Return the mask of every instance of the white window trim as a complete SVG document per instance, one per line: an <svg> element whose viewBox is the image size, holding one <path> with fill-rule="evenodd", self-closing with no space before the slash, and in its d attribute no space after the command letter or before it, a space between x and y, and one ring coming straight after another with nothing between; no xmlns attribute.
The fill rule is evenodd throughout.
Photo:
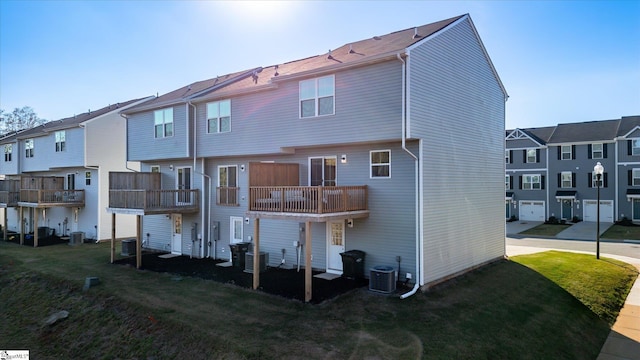
<svg viewBox="0 0 640 360"><path fill-rule="evenodd" d="M56 131L54 135L55 137L55 151L58 152L64 152L66 149L66 131L62 130L60 131Z"/></svg>
<svg viewBox="0 0 640 360"><path fill-rule="evenodd" d="M510 150L505 150L505 162L506 164L510 163Z"/></svg>
<svg viewBox="0 0 640 360"><path fill-rule="evenodd" d="M632 170L632 186L640 186L640 168L635 168L633 169ZM594 173L593 179L595 179L595 175ZM593 180L593 181L595 185L595 180ZM638 180L637 182L635 181Z"/></svg>
<svg viewBox="0 0 640 360"><path fill-rule="evenodd" d="M525 150L527 151L526 163L537 163L537 153L536 149L529 149ZM530 157L529 152L530 152L533 151L534 153L533 157L533 161L530 161Z"/></svg>
<svg viewBox="0 0 640 360"><path fill-rule="evenodd" d="M390 179L391 177L391 161L392 163L391 154L391 150L389 149L386 149L382 150L371 150L369 153L369 175L370 179ZM377 153L378 152L388 152L389 156L389 162L385 163L373 164L371 158L373 153ZM373 166L386 166L384 165L388 166L389 171L388 172L388 176L373 176L372 173Z"/></svg>
<svg viewBox="0 0 640 360"><path fill-rule="evenodd" d="M511 177L509 175L505 175L505 188L506 190L510 190L511 186L510 185L510 181Z"/></svg>
<svg viewBox="0 0 640 360"><path fill-rule="evenodd" d="M572 160L573 155L572 152L572 146L570 145L562 145L561 148L561 160ZM568 152L563 150L566 147L568 147ZM566 157L565 159L565 155L568 155L567 159Z"/></svg>
<svg viewBox="0 0 640 360"><path fill-rule="evenodd" d="M150 168L150 172L156 172L160 173L161 172L160 168L161 169L160 165L151 165ZM154 171L155 170L157 171Z"/></svg>
<svg viewBox="0 0 640 360"><path fill-rule="evenodd" d="M28 139L26 140L25 141L25 157L28 158L32 158L34 157L34 153L35 143L34 139Z"/></svg>
<svg viewBox="0 0 640 360"><path fill-rule="evenodd" d="M632 143L632 156L636 156L640 155L640 139L631 139ZM638 146L636 147L635 145L637 144Z"/></svg>
<svg viewBox="0 0 640 360"><path fill-rule="evenodd" d="M231 103L231 99L227 99L218 101L210 102L205 105L205 108L207 112L206 126L206 130L207 134L219 134L230 133L232 130L232 124ZM221 125L220 120L223 116L220 116L220 103L229 102L229 131L221 131ZM208 111L209 105L213 105L213 104L217 105L218 109L218 113L217 122L216 132L211 132L209 124L210 120L215 119L209 116Z"/></svg>
<svg viewBox="0 0 640 360"><path fill-rule="evenodd" d="M6 162L10 162L12 161L13 145L14 144L5 144L4 149L5 156L5 160Z"/></svg>
<svg viewBox="0 0 640 360"><path fill-rule="evenodd" d="M541 190L542 187L541 184L542 179L540 174L523 174L522 177L523 177L522 182L522 190L527 190L525 191L534 190ZM538 177L538 182L531 182L529 183L525 182L526 177ZM531 187L528 189L525 188L525 184L531 184ZM534 188L534 184L538 184L538 188Z"/></svg>
<svg viewBox="0 0 640 360"><path fill-rule="evenodd" d="M162 139L166 138L173 137L175 133L174 118L174 114L173 107L168 107L170 108L166 108L155 110L153 114L154 118L153 134L155 139ZM160 112L163 114L162 119L163 120L162 124L156 124L155 122L156 114ZM172 124L172 132L169 137L166 133L166 124ZM162 125L162 136L156 136L156 126ZM167 122L165 117L165 113L169 109L171 113L171 121Z"/></svg>
<svg viewBox="0 0 640 360"><path fill-rule="evenodd" d="M335 75L328 75L310 79L308 79L299 81L299 99L298 103L299 119L305 119L319 117L330 116L335 115L336 92L335 85ZM332 87L333 91L331 96L333 97L333 108L331 114L319 114L319 104L318 85L319 79L330 78L332 79ZM300 93L302 84L303 82L315 81L315 94L313 98L302 98ZM302 117L302 100L310 100L314 98L315 104L315 114L312 116Z"/></svg>
<svg viewBox="0 0 640 360"><path fill-rule="evenodd" d="M592 159L603 159L604 157L604 144L602 143L593 143L591 147L592 153L591 152ZM600 145L600 150L595 150L595 146L598 145ZM596 158L596 155L595 155L597 151L600 155L597 157Z"/></svg>
<svg viewBox="0 0 640 360"><path fill-rule="evenodd" d="M220 173L220 169L222 168L226 168L235 167L236 169L235 174L235 178L236 186L237 188L238 180L238 175L239 177L238 170L238 165L236 164L232 164L228 165L219 165L217 168L217 181L218 187L223 187L222 183L221 185ZM225 184L224 187L228 187L228 184Z"/></svg>
<svg viewBox="0 0 640 360"><path fill-rule="evenodd" d="M573 188L572 184L573 182L573 176L572 172L568 171L565 171L561 172L561 188L565 188L563 189L569 188ZM565 186L565 175L569 175L569 179L568 180L569 182L569 186Z"/></svg>

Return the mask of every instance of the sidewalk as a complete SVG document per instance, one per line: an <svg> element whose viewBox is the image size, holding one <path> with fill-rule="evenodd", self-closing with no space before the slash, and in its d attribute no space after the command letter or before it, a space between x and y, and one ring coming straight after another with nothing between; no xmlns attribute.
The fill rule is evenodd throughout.
<svg viewBox="0 0 640 360"><path fill-rule="evenodd" d="M620 360L625 359L640 360L640 278L637 278L625 301L625 303L618 316L613 326L609 335L602 348L597 360ZM552 249L509 245L506 250L508 256L513 256L546 251ZM602 256L622 261L634 265L640 272L640 259L614 255L602 254Z"/></svg>

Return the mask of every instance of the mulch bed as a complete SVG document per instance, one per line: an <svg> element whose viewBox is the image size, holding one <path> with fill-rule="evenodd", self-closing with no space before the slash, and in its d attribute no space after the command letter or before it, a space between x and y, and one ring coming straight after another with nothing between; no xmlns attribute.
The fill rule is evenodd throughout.
<svg viewBox="0 0 640 360"><path fill-rule="evenodd" d="M223 267L215 265L224 261L219 260L190 258L186 256L180 256L169 258L160 258L158 253L142 253L142 269L159 272L164 272L182 276L194 277L228 283L247 288L252 288L253 280L253 274L245 272L240 267ZM305 289L304 270L275 268L271 267L260 274L260 283L259 290L272 294L295 300L304 301ZM336 297L349 291L369 285L367 279L352 279L341 277L331 280L320 279L313 277L312 282L312 298L311 303L316 304ZM116 264L135 266L137 259L133 256L117 260ZM314 275L319 273L314 271Z"/></svg>
<svg viewBox="0 0 640 360"><path fill-rule="evenodd" d="M59 237L54 235L52 236L40 237L38 240L38 247L48 246L62 244L68 244L68 239L62 239ZM7 235L7 241L13 243L20 244L20 234L9 232ZM33 233L29 234L25 234L24 238L23 245L33 247L34 243Z"/></svg>

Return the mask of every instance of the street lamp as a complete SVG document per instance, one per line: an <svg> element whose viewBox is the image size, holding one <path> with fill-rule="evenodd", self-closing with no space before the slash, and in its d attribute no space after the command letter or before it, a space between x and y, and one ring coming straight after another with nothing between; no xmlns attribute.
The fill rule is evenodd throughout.
<svg viewBox="0 0 640 360"><path fill-rule="evenodd" d="M600 251L600 189L601 179L604 172L604 168L600 162L596 162L598 163L594 166L594 173L596 174L597 196L597 224L596 237L597 247L596 258L599 259Z"/></svg>

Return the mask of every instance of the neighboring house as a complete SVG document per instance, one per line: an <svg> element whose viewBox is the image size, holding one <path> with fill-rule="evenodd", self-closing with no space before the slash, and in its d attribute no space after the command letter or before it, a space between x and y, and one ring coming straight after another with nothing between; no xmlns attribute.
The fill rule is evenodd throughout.
<svg viewBox="0 0 640 360"><path fill-rule="evenodd" d="M508 96L468 14L430 24L350 43L320 55L273 66L254 68L189 85L122 112L127 118L128 160L141 162L141 174L112 173L110 213L138 215L140 247L192 256L231 259L229 244L251 242L254 249L268 254L269 266L304 266L309 287L311 268L337 274L344 273L341 253L351 250L365 251L365 277L372 266L384 265L400 270L399 280L407 278L418 287L430 285L504 256L504 222L501 217L505 102ZM254 271L254 288L259 284L259 272Z"/></svg>
<svg viewBox="0 0 640 360"><path fill-rule="evenodd" d="M6 136L0 140L0 147L4 152L4 157L0 162L0 173L6 177L0 181L0 207L5 208L5 229L22 234L34 233L36 247L38 236L47 235L53 231L59 236L68 236L74 232L82 233L85 238L100 240L111 238L111 220L106 211L108 200L108 177L110 171L127 171L125 119L119 115L120 111L151 99L147 98L128 101L60 120L52 121L37 127ZM135 217L122 218L124 226L118 229L117 237L135 237ZM136 170L140 164L130 164Z"/></svg>
<svg viewBox="0 0 640 360"><path fill-rule="evenodd" d="M544 221L551 217L568 221L574 220L597 221L597 208L598 185L593 168L599 161L605 168L600 184L600 221L611 222L627 218L640 222L640 115L613 120L560 124L552 127L507 130L506 135L506 148L505 152L506 172L505 182L506 190L505 206L506 210L505 217L531 221Z"/></svg>

